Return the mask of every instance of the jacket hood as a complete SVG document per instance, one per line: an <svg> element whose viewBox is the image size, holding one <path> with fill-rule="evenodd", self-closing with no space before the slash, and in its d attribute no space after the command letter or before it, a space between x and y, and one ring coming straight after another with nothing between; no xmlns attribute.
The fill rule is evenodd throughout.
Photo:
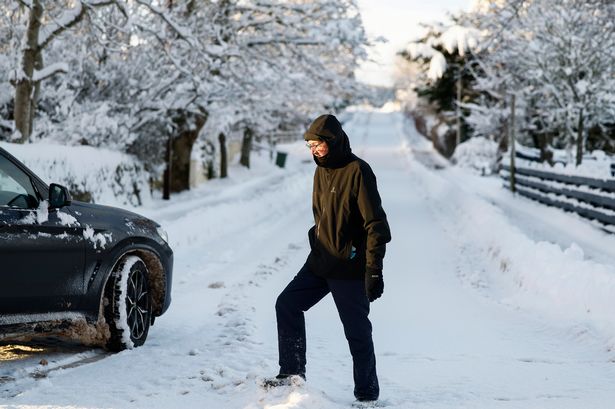
<svg viewBox="0 0 615 409"><path fill-rule="evenodd" d="M313 157L317 165L328 168L337 168L342 167L353 160L354 155L352 154L348 137L343 130L341 125L334 115L326 114L320 116L313 121L304 135L304 140L321 140L326 142L330 152L325 156L321 158L314 156Z"/></svg>

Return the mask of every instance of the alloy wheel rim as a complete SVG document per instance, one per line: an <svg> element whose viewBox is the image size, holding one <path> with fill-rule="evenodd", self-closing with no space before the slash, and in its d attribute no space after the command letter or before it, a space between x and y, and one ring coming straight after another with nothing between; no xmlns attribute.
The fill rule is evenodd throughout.
<svg viewBox="0 0 615 409"><path fill-rule="evenodd" d="M142 338L147 330L150 317L150 304L145 274L141 269L137 269L129 275L126 300L126 304L128 321L128 325L130 329L131 338L135 340Z"/></svg>

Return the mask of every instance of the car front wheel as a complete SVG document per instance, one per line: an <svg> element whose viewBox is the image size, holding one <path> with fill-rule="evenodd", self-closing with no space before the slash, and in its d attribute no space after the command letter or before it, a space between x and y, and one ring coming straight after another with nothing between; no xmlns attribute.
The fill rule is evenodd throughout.
<svg viewBox="0 0 615 409"><path fill-rule="evenodd" d="M152 309L147 267L141 258L132 255L125 257L119 262L109 278L105 291L105 318L110 331L110 337L106 345L109 350L118 351L143 345L148 333L152 317Z"/></svg>

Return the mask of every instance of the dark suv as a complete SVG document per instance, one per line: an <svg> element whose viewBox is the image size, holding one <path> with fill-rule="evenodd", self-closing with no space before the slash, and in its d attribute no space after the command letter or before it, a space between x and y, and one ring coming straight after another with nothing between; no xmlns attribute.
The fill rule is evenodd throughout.
<svg viewBox="0 0 615 409"><path fill-rule="evenodd" d="M112 207L73 201L65 187L55 184L49 186L4 149L0 148L0 341L53 335L75 339L87 344L104 346L114 351L142 345L155 318L166 311L170 303L173 254L167 242L166 234L156 222L134 213Z"/></svg>

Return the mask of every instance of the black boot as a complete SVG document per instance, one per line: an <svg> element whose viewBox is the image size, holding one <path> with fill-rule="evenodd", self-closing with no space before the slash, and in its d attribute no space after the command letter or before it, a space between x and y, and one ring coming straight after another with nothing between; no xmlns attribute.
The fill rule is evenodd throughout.
<svg viewBox="0 0 615 409"><path fill-rule="evenodd" d="M305 374L280 374L273 378L267 378L262 381L261 386L267 389L283 386L300 386L304 384L306 379Z"/></svg>
<svg viewBox="0 0 615 409"><path fill-rule="evenodd" d="M385 406L377 400L379 399L359 398L354 402L353 401L352 407L361 409L365 409L378 408Z"/></svg>

